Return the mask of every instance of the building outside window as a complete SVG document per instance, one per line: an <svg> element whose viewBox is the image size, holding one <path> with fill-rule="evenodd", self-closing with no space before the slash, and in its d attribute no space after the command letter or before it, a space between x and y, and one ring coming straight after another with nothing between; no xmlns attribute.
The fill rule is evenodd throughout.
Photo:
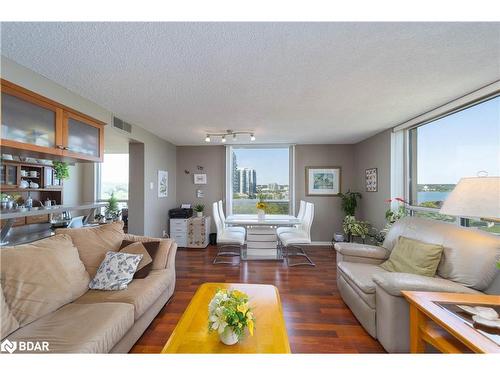
<svg viewBox="0 0 500 375"><path fill-rule="evenodd" d="M255 147L233 146L229 148L231 165L228 180L232 185L227 187L231 194L228 207L228 212L234 214L257 214L256 203L262 198L267 204L266 214L289 214L291 210L290 163L290 147Z"/></svg>
<svg viewBox="0 0 500 375"><path fill-rule="evenodd" d="M437 214L437 211L458 182L463 177L475 177L479 175L500 176L500 97L493 98L409 130L409 198L411 206L426 208L432 210L414 211L415 215L428 217L448 221L456 221L456 218ZM487 229L485 223L475 219L461 220L468 226L479 226L483 229L500 233L499 225Z"/></svg>

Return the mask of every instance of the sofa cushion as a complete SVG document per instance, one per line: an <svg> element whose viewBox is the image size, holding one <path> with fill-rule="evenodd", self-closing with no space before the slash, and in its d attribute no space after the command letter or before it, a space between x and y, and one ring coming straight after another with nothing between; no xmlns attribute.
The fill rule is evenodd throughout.
<svg viewBox="0 0 500 375"><path fill-rule="evenodd" d="M115 223L102 225L93 227L70 229L57 229L55 234L68 234L72 239L74 244L77 248L81 259L91 277L93 277L108 251L118 251L122 242L124 237L123 226L123 222L117 222Z"/></svg>
<svg viewBox="0 0 500 375"><path fill-rule="evenodd" d="M55 310L79 297L87 291L90 278L70 237L66 235L57 235L52 237L27 244L10 247L4 247L0 249L1 262L1 282L5 299L12 313L19 323L21 327Z"/></svg>
<svg viewBox="0 0 500 375"><path fill-rule="evenodd" d="M373 280L374 275L387 272L378 266L373 264L344 262L339 262L338 265L341 275L346 281L371 308L375 308L375 284Z"/></svg>
<svg viewBox="0 0 500 375"><path fill-rule="evenodd" d="M133 306L125 303L112 303L78 304L71 303L52 313L43 317L11 334L8 339L12 341L45 341L49 343L49 352L54 353L108 353L134 325Z"/></svg>
<svg viewBox="0 0 500 375"><path fill-rule="evenodd" d="M159 246L155 255L152 256L153 260L152 270L161 270L167 268L167 262L169 254L173 247L177 246L174 240L165 238L157 239L145 236L141 236L129 234L125 234L124 239L125 241L138 242L146 243L146 246L151 246L152 243L159 242Z"/></svg>
<svg viewBox="0 0 500 375"><path fill-rule="evenodd" d="M19 323L12 314L9 307L6 302L2 291L1 290L0 299L0 340L1 340L12 332L19 328Z"/></svg>
<svg viewBox="0 0 500 375"><path fill-rule="evenodd" d="M134 306L134 312L136 320L154 303L165 290L171 282L171 272L167 270L159 270L155 271L151 271L147 278L141 279L135 279L129 284L127 289L116 291L110 291L90 290L74 302L80 304L88 304L104 302L117 302L128 303Z"/></svg>
<svg viewBox="0 0 500 375"><path fill-rule="evenodd" d="M431 277L434 277L442 255L443 249L442 245L429 244L421 241L415 240L400 236L395 246L390 255L389 259L380 265L380 267L390 272L398 272L414 274Z"/></svg>
<svg viewBox="0 0 500 375"><path fill-rule="evenodd" d="M460 227L456 225L440 221L414 217L405 217L394 224L386 236L383 246L391 251L400 235L401 236L431 243L443 245L444 249L442 258L437 271L438 276L478 290L485 290L493 281L500 271L494 266L500 258L500 237L479 230Z"/></svg>

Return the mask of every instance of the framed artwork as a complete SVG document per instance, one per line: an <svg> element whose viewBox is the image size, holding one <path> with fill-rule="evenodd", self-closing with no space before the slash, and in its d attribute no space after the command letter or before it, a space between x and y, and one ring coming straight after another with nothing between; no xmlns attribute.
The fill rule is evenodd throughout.
<svg viewBox="0 0 500 375"><path fill-rule="evenodd" d="M377 192L378 190L378 173L377 168L371 168L365 170L365 172L366 192Z"/></svg>
<svg viewBox="0 0 500 375"><path fill-rule="evenodd" d="M194 174L194 184L200 185L201 184L207 184L207 175L205 174Z"/></svg>
<svg viewBox="0 0 500 375"><path fill-rule="evenodd" d="M168 171L164 171L160 170L158 172L158 197L160 198L167 197L168 195Z"/></svg>
<svg viewBox="0 0 500 375"><path fill-rule="evenodd" d="M341 167L306 167L305 178L306 196L337 196L341 191Z"/></svg>

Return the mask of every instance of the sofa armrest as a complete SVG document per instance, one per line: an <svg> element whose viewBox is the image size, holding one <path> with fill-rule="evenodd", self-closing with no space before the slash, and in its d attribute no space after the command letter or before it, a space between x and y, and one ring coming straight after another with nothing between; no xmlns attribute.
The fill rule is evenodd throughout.
<svg viewBox="0 0 500 375"><path fill-rule="evenodd" d="M392 296L402 296L401 291L414 291L437 292L463 293L472 294L482 294L481 292L464 286L455 282L446 279L403 273L387 272L389 273L377 274L373 276L373 280L378 288L379 286Z"/></svg>
<svg viewBox="0 0 500 375"><path fill-rule="evenodd" d="M362 244L354 243L339 242L334 245L335 250L343 256L350 258L358 258L358 260L362 262L363 259L377 260L381 262L382 261L388 259L390 252L386 249L382 247L378 246Z"/></svg>
<svg viewBox="0 0 500 375"><path fill-rule="evenodd" d="M177 247L177 245L175 241L169 238L158 238L145 236L141 236L130 234L125 234L124 239L125 240L137 242L144 242L159 241L160 245L153 264L153 270L163 269L168 268L175 268L175 258Z"/></svg>

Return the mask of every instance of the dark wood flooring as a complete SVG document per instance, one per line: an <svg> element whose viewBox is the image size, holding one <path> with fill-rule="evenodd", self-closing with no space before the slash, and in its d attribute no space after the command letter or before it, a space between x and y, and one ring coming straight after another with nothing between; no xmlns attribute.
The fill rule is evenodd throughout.
<svg viewBox="0 0 500 375"><path fill-rule="evenodd" d="M331 247L323 246L309 247L307 251L317 267L300 266L288 268L284 262L256 261L242 262L240 266L233 266L224 264L212 265L216 250L215 246L203 250L179 249L176 258L177 281L174 295L169 303L164 307L132 349L131 353L159 353L163 347L199 285L205 282L231 282L273 284L279 289L292 353L379 353L384 351L380 344L366 333L341 298L336 287L336 269L335 252Z"/></svg>

